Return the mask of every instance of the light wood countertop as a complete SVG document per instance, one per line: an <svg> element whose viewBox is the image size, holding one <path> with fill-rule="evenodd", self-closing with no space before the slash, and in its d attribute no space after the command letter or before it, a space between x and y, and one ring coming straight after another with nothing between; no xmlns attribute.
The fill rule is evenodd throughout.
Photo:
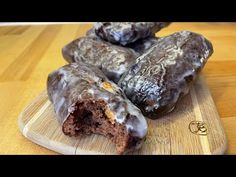
<svg viewBox="0 0 236 177"><path fill-rule="evenodd" d="M46 88L46 81L48 73L58 68L66 63L62 57L61 52L61 48L66 44L77 37L84 36L86 32L92 25L88 24L64 24L62 25L12 26L0 27L0 104L0 154L56 154L56 153L35 144L26 139L20 132L18 126L18 115L31 100ZM228 147L227 154L236 154L236 23L173 23L169 26L157 34L160 36L167 35L182 30L188 30L203 34L207 38L213 43L214 49L214 53L204 68L203 72L222 121L228 140Z"/></svg>

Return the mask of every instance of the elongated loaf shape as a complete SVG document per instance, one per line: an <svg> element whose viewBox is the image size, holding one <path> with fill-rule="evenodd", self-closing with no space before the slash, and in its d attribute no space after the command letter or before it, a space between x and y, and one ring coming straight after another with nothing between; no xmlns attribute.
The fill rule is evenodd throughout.
<svg viewBox="0 0 236 177"><path fill-rule="evenodd" d="M82 62L93 65L97 67L102 70L105 75L111 80L117 83L122 75L126 71L139 55L133 50L119 46L111 44L102 40L97 39L90 37L82 37L73 41L65 46L62 50L63 57L70 63L73 62Z"/></svg>
<svg viewBox="0 0 236 177"><path fill-rule="evenodd" d="M211 43L201 35L199 34L187 31L181 31L166 37L159 38L156 44L148 50L142 55L136 59L136 63L124 74L119 82L119 85L123 90L128 98L141 109L144 115L154 119L160 117L160 116L173 110L178 100L189 92L189 88L191 84L195 79L213 52L213 48Z"/></svg>
<svg viewBox="0 0 236 177"><path fill-rule="evenodd" d="M108 138L114 143L119 154L123 154L136 149L140 148L147 133L147 123L144 116L142 115L141 111L128 100L120 88L114 83L109 81L105 75L96 67L80 62L76 63L72 63L64 66L49 74L47 84L47 88L49 99L52 102L58 121L62 126L62 130L66 136L78 136L82 134L100 134Z"/></svg>

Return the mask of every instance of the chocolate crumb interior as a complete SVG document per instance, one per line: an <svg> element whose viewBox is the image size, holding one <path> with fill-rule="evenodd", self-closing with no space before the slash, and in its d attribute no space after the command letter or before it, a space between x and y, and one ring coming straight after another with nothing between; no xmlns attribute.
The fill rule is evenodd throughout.
<svg viewBox="0 0 236 177"><path fill-rule="evenodd" d="M114 123L110 122L108 118L105 113L107 107L106 103L102 100L98 100L86 99L88 100L78 101L75 106L75 111L68 116L67 120L63 124L62 128L64 133L69 136L77 136L83 134L89 135L93 133L99 134L104 136L110 139L116 145L116 149L119 154L123 154L127 148L135 147L140 140L139 138L133 137L130 134L127 130L124 124L120 124L116 122Z"/></svg>

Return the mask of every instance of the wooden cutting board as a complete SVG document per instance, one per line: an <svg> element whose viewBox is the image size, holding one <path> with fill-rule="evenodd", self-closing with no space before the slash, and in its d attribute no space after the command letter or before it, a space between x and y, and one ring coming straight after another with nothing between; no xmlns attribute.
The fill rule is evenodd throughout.
<svg viewBox="0 0 236 177"><path fill-rule="evenodd" d="M148 119L149 130L143 147L139 150L132 153L133 154L223 154L225 151L227 146L227 142L223 128L213 100L203 77L201 75L191 89L190 93L181 100L173 112L157 120L152 120ZM62 132L61 127L56 120L52 104L49 102L46 91L43 91L31 104L26 107L19 117L19 127L24 136L35 143L57 152L64 154L116 154L114 145L106 138L100 135L96 135L84 136L73 138L65 136Z"/></svg>

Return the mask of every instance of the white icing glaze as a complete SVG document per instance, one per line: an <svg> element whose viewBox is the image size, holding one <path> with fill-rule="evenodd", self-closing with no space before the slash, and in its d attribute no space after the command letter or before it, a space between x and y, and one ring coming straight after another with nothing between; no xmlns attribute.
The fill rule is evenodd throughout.
<svg viewBox="0 0 236 177"><path fill-rule="evenodd" d="M137 58L138 54L131 49L122 47L117 45L113 45L107 42L100 40L95 39L91 37L82 37L75 40L66 46L64 48L64 53L70 53L70 55L63 55L68 57L67 61L74 62L81 62L93 65L101 69L108 78L117 83L123 73L127 70L131 63L133 63L136 58Z"/></svg>
<svg viewBox="0 0 236 177"><path fill-rule="evenodd" d="M142 39L148 37L161 29L166 26L167 23L159 22L96 22L94 26L95 30L100 37L104 39L114 43L118 43L122 45L126 45L130 43L132 43L138 40L138 39Z"/></svg>
<svg viewBox="0 0 236 177"><path fill-rule="evenodd" d="M65 102L65 98L64 97L60 97L62 98L57 102L57 107L55 109L56 114L59 114L59 111L60 109L64 103Z"/></svg>
<svg viewBox="0 0 236 177"><path fill-rule="evenodd" d="M142 115L141 111L128 100L126 100L127 104L127 108L128 112L132 113L132 115L134 115L138 118L139 122L140 123L134 124L134 125L128 122L126 125L127 129L134 131L135 131L136 136L140 137L144 137L147 133L147 130L148 126L144 116Z"/></svg>
<svg viewBox="0 0 236 177"><path fill-rule="evenodd" d="M147 125L146 121L144 117L141 113L136 106L135 106L126 98L124 94L118 86L112 82L108 81L101 71L96 68L89 65L85 65L84 63L72 63L69 65L67 65L57 70L57 71L50 75L51 78L53 75L57 82L56 86L57 94L52 94L52 99L54 103L55 109L56 114L61 116L60 121L64 122L69 115L75 111L75 106L78 101L87 100L85 99L104 100L107 105L107 109L113 113L115 121L126 126L128 132L142 139L146 134L147 129ZM129 114L134 117L131 119L129 118ZM65 99L64 94L67 94Z"/></svg>
<svg viewBox="0 0 236 177"><path fill-rule="evenodd" d="M170 110L173 106L181 96L187 94L189 90L189 81L193 80L195 79L196 75L204 65L211 53L211 45L203 36L187 31L182 31L163 38L159 38L156 44L155 44L142 55L136 59L135 63L127 73L120 80L119 84L125 92L129 99L147 112L152 112L162 107L167 106Z"/></svg>

